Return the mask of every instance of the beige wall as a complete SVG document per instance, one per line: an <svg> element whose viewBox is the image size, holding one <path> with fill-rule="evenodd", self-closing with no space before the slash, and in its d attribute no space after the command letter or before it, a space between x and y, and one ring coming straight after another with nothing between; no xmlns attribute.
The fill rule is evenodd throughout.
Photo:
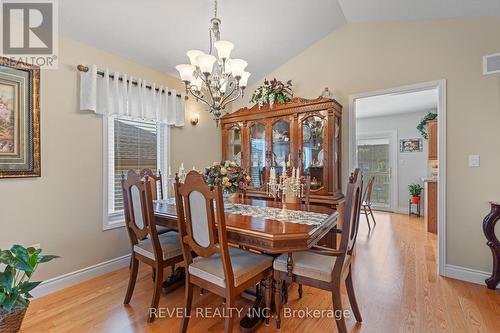
<svg viewBox="0 0 500 333"><path fill-rule="evenodd" d="M481 220L489 210L488 200L500 199L500 180L498 173L500 162L500 79L498 75L482 76L482 55L500 52L500 18L479 18L406 22L402 23L361 23L349 24L326 37L269 74L268 78L276 77L282 80L293 79L295 96L312 98L318 96L325 86L333 89L337 98L344 106L344 152L348 151L348 99L350 95L440 79L447 79L447 204L448 208L447 229L447 263L485 271L491 271L491 254L486 246L481 227ZM481 154L481 168L468 168L467 163L468 154ZM343 155L344 169L347 173L347 155ZM254 91L255 85L247 90ZM242 107L241 102L234 107Z"/></svg>
<svg viewBox="0 0 500 333"><path fill-rule="evenodd" d="M128 239L124 228L102 231L102 204L103 200L102 185L102 119L95 114L79 111L79 78L75 65L95 63L99 68L109 68L167 86L180 89L182 84L175 78L116 56L74 41L62 38L59 45L59 69L41 71L41 124L42 178L0 180L0 249L16 243L30 245L39 243L46 253L59 254L62 258L40 267L38 278L44 279L70 272L121 256L129 252ZM187 120L192 112L201 114L200 124L194 127L187 122L185 128L172 130L172 168L176 167L182 160L187 165L204 166L220 158L220 135L213 122L208 119L205 111L193 102L187 102Z"/></svg>

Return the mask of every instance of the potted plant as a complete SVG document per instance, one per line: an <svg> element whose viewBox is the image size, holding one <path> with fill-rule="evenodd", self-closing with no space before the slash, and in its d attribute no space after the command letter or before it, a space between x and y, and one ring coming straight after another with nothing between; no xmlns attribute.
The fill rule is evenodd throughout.
<svg viewBox="0 0 500 333"><path fill-rule="evenodd" d="M282 104L287 102L291 100L293 95L292 88L292 81L290 80L284 83L275 78L269 81L266 78L264 81L264 85L257 88L252 95L250 102L259 104L259 108L267 102L272 109L274 103Z"/></svg>
<svg viewBox="0 0 500 333"><path fill-rule="evenodd" d="M419 204L420 200L420 195L423 189L423 187L419 184L413 183L408 186L410 194L412 195L412 203L415 204Z"/></svg>
<svg viewBox="0 0 500 333"><path fill-rule="evenodd" d="M47 262L58 257L53 255L41 255L41 249L30 247L26 248L20 245L15 245L9 250L0 250L0 263L6 265L2 272L0 272L0 332L13 333L19 331L27 309L29 305L29 300L33 296L29 293L42 282L40 281L34 282L30 280L37 268L39 264Z"/></svg>

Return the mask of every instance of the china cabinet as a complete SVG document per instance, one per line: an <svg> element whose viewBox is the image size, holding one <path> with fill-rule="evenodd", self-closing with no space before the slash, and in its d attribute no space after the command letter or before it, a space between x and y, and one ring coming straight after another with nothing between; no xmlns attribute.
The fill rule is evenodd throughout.
<svg viewBox="0 0 500 333"><path fill-rule="evenodd" d="M296 167L302 176L309 172L311 176L311 202L330 206L335 208L344 202L341 190L341 126L342 106L333 99L320 97L312 100L296 98L285 104L264 105L260 107L256 105L251 108L243 108L221 117L222 139L222 154L224 159L235 160L246 170L251 177L251 182L247 195L251 197L262 198L267 197L265 187L271 166L274 167L277 175L282 174L284 162L288 167Z"/></svg>

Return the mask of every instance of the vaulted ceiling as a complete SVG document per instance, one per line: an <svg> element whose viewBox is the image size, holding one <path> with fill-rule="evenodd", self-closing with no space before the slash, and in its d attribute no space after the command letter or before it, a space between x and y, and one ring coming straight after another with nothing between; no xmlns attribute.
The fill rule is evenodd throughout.
<svg viewBox="0 0 500 333"><path fill-rule="evenodd" d="M222 20L221 28L222 38L233 42L235 47L232 57L241 57L249 62L247 69L252 73L251 82L260 78L347 22L356 21L409 20L450 17L500 15L500 0L291 0L219 0L219 16ZM122 56L139 63L176 75L175 65L188 62L185 52L190 49L199 49L207 51L209 21L213 16L213 0L61 0L59 4L60 31L65 36Z"/></svg>

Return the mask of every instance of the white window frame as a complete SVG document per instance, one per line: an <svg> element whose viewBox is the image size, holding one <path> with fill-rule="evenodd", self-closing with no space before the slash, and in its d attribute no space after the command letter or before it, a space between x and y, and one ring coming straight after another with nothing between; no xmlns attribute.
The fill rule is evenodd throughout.
<svg viewBox="0 0 500 333"><path fill-rule="evenodd" d="M103 231L119 228L125 226L125 221L123 212L110 212L109 207L114 204L113 199L110 195L110 190L114 185L114 179L109 176L114 174L113 170L114 166L114 116L103 116L103 221L102 225ZM168 175L164 172L168 167L170 159L170 129L168 125L164 124L157 124L157 153L158 163L157 168L161 170L162 175ZM163 182L163 193L168 193L168 180L165 178Z"/></svg>

